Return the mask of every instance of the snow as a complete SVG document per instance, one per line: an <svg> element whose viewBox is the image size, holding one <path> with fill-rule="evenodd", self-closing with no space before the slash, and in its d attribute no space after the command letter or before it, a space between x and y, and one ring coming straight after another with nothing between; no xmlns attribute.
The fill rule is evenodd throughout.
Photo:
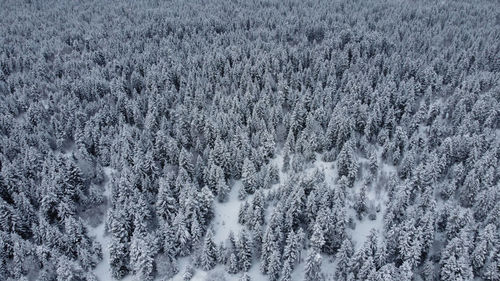
<svg viewBox="0 0 500 281"><path fill-rule="evenodd" d="M251 278L251 280L256 281L261 281L268 280L268 277L260 272L260 261L258 262L254 262L251 268L249 269L248 274Z"/></svg>
<svg viewBox="0 0 500 281"><path fill-rule="evenodd" d="M361 221L357 221L355 229L350 231L350 234L355 247L353 248L358 251L363 245L372 229L375 229L379 235L380 238L383 228L383 218L381 213L378 213L376 220L373 221L368 219L366 215Z"/></svg>
<svg viewBox="0 0 500 281"><path fill-rule="evenodd" d="M244 226L238 223L238 215L241 204L252 199L253 195L248 195L244 201L238 199L238 192L242 186L242 181L233 181L228 198L225 202L214 202L214 217L211 226L214 231L214 242L217 244L225 242L231 231L237 236L239 232L244 231ZM374 188L368 188L367 198L376 204L380 204L380 210L377 214L376 219L372 221L365 215L362 220L357 220L355 212L352 208L348 209L347 215L355 219L356 225L354 229L347 229L354 243L356 251L363 245L371 230L375 229L379 234L383 233L383 215L386 207L387 195L385 191L378 191ZM89 231L103 247L103 261L99 263L94 272L101 281L113 280L109 264L109 251L106 246L110 244L110 237L105 231L104 221L94 228L90 228ZM217 265L213 270L207 271L195 268L192 281L216 280L237 280L241 277L242 273L232 275L227 273L223 265ZM307 175L312 175L317 169L325 173L325 181L328 186L335 186L337 172L334 162L324 162L318 154L314 163L303 172ZM263 191L267 193L280 188L289 178L289 174L282 171L284 157L279 153L270 162L278 167L280 179L279 183L272 185L270 189ZM322 255L322 272L327 280L334 280L336 265L334 257ZM176 281L181 281L188 265L192 264L191 256L178 259L179 272L169 280ZM301 261L295 268L292 274L292 280L304 280L305 258L308 250L304 250ZM252 280L256 281L267 280L267 276L260 272L259 261L255 260L248 273ZM106 198L110 196L109 180L114 172L112 168L103 168L107 178L103 194ZM387 176L397 171L394 166L383 164L381 168L381 173ZM348 198L355 198L354 196L361 188L361 182L358 181L353 188L349 190ZM129 281L134 279L134 275L130 275L121 280ZM360 158L360 164L369 160ZM270 212L271 207L266 209L266 213Z"/></svg>
<svg viewBox="0 0 500 281"><path fill-rule="evenodd" d="M235 274L231 274L227 273L225 267L222 265L217 265L215 268L209 271L205 271L200 269L196 269L196 267L191 281L201 281L216 280L221 281L225 280L229 281L234 280L239 280L243 272ZM190 257L186 257L178 259L179 267L179 273L169 280L173 281L183 281L183 276L185 272L188 265L192 262ZM255 261L250 269L249 268L248 274L251 278L252 281L264 281L268 280L267 276L261 273L259 267L259 263ZM303 280L300 278L296 280Z"/></svg>
<svg viewBox="0 0 500 281"><path fill-rule="evenodd" d="M242 201L238 199L238 192L242 186L242 181L234 181L231 188L227 202L215 202L214 209L215 216L211 225L214 231L214 242L218 244L226 241L231 231L237 236L240 231L244 231L245 227L238 223L238 215L241 204L252 199L253 195L248 195L246 199ZM376 220L370 220L366 214L361 220L357 220L355 211L351 208L348 209L347 215L353 218L356 224L355 229L347 229L351 236L357 250L362 247L372 229L375 229L379 234L383 233L383 215L386 209L387 193L383 190L378 190L372 187L367 190L367 198L376 205L380 205L380 211L376 213ZM332 187L336 185L337 169L333 162L326 162L321 159L321 155L317 153L317 158L308 168L304 170L304 175L311 175L317 170L323 171L325 175L325 181L328 186ZM215 280L238 280L243 273L233 275L226 272L223 265L219 265L207 272L196 268L192 280L196 281ZM283 163L283 155L277 154L275 158L271 159L270 163L276 165L279 170L280 182L271 186L269 190L264 190L264 194L279 189L289 178L289 174L282 171ZM322 271L326 280L334 280L336 268L336 260L332 256L322 255ZM305 258L307 254L307 249L302 254L301 260L292 273L292 280L303 280L305 272ZM261 273L259 268L260 262L255 260L248 273L252 280L257 281L268 280L267 276ZM176 281L182 280L183 275L188 265L193 262L190 257L178 259L179 265L179 273L174 276L171 280ZM381 166L380 173L387 177L391 174L396 172L395 166L383 164ZM348 198L354 199L356 194L361 190L362 182L358 181L353 188L348 190ZM369 159L359 158L359 164L367 163ZM266 209L267 214L272 213L272 206ZM380 234L379 238L384 238Z"/></svg>
<svg viewBox="0 0 500 281"><path fill-rule="evenodd" d="M89 233L92 236L96 237L96 241L100 243L102 248L103 256L103 260L98 264L94 270L94 274L98 277L98 279L102 281L113 280L111 276L111 271L109 263L110 256L109 252L109 248L106 246L110 244L110 236L105 234L105 225L103 221L101 224L94 228L90 228Z"/></svg>
<svg viewBox="0 0 500 281"><path fill-rule="evenodd" d="M288 178L288 173L283 172L283 155L281 154L277 154L275 157L270 160L270 162L272 165L276 165L278 167L280 182L285 182ZM278 184L276 184L271 187L272 188L276 188L280 185Z"/></svg>
<svg viewBox="0 0 500 281"><path fill-rule="evenodd" d="M218 244L225 241L228 237L231 231L237 236L239 232L243 230L243 226L238 223L238 216L241 205L246 201L250 201L254 195L248 195L245 200L238 200L238 193L242 186L241 180L233 182L227 201L222 203L216 202L214 206L214 212L215 216L212 222L212 226L214 230L214 242ZM282 172L283 162L283 155L278 154L270 160L270 164L278 166L278 168L280 179L280 183L272 185L270 189L264 190L264 194L279 188L280 184L288 179L288 174Z"/></svg>
<svg viewBox="0 0 500 281"><path fill-rule="evenodd" d="M321 273L322 271L324 278L325 276L324 280L335 280L334 278L337 265L336 261L333 260L332 257L322 254ZM294 280L304 280L305 272L305 260L307 256L307 251L304 250L302 254L302 262L297 265L293 271L291 276L293 281Z"/></svg>
<svg viewBox="0 0 500 281"><path fill-rule="evenodd" d="M95 227L89 227L88 232L90 236L94 236L97 242L100 243L102 249L103 257L102 261L97 265L93 272L97 277L101 281L109 281L116 280L112 278L110 265L109 261L110 257L109 247L111 238L106 231L105 227L106 215L105 214L101 223ZM110 195L110 180L115 172L115 170L108 167L104 167L104 172L106 176L106 180L104 184L104 190L103 195L105 198L106 206L108 203L108 198ZM128 280L132 280L130 276L128 276L121 280L127 281Z"/></svg>
<svg viewBox="0 0 500 281"><path fill-rule="evenodd" d="M224 241L228 238L230 232L233 231L236 236L242 229L244 227L238 223L238 215L240 206L243 202L238 199L238 192L242 186L242 181L236 181L232 187L228 197L227 201L222 203L218 202L215 203L214 210L215 216L212 223L213 228L215 232L214 235L214 242L217 244Z"/></svg>
<svg viewBox="0 0 500 281"><path fill-rule="evenodd" d="M116 171L115 169L108 167L104 167L103 170L106 176L107 180L104 187L104 191L103 196L105 196L107 199L111 194L111 189L109 185L110 180Z"/></svg>
<svg viewBox="0 0 500 281"><path fill-rule="evenodd" d="M239 280L243 272L236 274L229 274L225 271L225 267L221 265L217 265L215 268L209 271L204 271L196 268L193 276L192 281L225 280L230 281L235 280ZM322 255L322 272L326 278L326 280L333 280L336 268L336 262L330 257L326 255ZM247 273L250 277L252 281L264 281L268 280L268 276L262 274L259 267L260 263L255 261ZM305 268L305 260L307 253L305 250L302 254L301 261L295 268L292 273L292 280L304 280ZM173 281L182 281L182 278L187 266L191 261L190 257L178 259L180 272L171 279Z"/></svg>
<svg viewBox="0 0 500 281"><path fill-rule="evenodd" d="M378 190L372 186L367 192L367 196L368 202L373 202L375 206L380 206L380 211L376 213L376 220L370 220L366 214L361 220L355 219L356 225L354 229L349 231L349 233L354 243L354 249L359 250L363 245L372 229L374 229L377 233L379 238L379 242L384 238L383 235L384 222L383 217L387 207L388 196L386 190ZM392 174L396 174L396 168L391 165L383 164L381 167L381 174L388 178ZM361 189L361 185L359 182L352 191L357 193ZM356 217L354 209L349 209L348 214L353 217Z"/></svg>
<svg viewBox="0 0 500 281"><path fill-rule="evenodd" d="M372 229L375 229L378 234L379 240L382 236L384 224L383 215L386 209L386 205L387 195L385 191L382 191L379 193L375 191L375 188L370 188L367 192L367 196L368 202L373 202L375 206L380 205L380 211L376 213L376 220L369 220L368 215L364 215L362 219L358 220L354 209L350 208L347 213L350 217L356 218L355 220L356 224L354 229L347 228L354 244L354 249L359 250L362 246L366 240ZM361 184L355 188L352 189L352 196L356 192L358 192Z"/></svg>

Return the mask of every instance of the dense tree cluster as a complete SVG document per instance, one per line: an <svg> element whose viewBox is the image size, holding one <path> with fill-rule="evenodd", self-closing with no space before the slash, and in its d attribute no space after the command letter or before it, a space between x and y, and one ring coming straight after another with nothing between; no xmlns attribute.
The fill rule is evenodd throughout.
<svg viewBox="0 0 500 281"><path fill-rule="evenodd" d="M102 247L109 248L112 277L119 279L131 274L144 281L181 275L187 281L199 270L209 271L220 265L232 279L250 280L249 270L254 265L270 280L290 280L299 264L304 263L304 280L474 280L500 280L500 15L497 1L275 1L179 1L6 1L0 10L0 280L97 280L92 271L102 259ZM212 224L216 204L225 203L235 187L242 207L236 213L244 231L230 235L222 245L215 244ZM104 207L109 206L104 220L112 243L102 246L87 232ZM380 230L372 230L361 246L350 235L358 222L377 219L383 224ZM323 272L321 264L334 259L337 268L333 277ZM194 262L180 272L178 261L186 257ZM104 166L116 170L112 178L106 179ZM112 188L109 197L102 194L104 181ZM329 174L317 167L318 161L328 166Z"/></svg>

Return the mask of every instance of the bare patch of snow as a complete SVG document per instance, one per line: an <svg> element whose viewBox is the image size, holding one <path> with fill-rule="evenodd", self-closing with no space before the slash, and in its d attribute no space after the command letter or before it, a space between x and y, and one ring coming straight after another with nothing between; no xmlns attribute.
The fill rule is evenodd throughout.
<svg viewBox="0 0 500 281"><path fill-rule="evenodd" d="M112 278L110 264L109 262L110 258L109 246L111 242L111 238L106 231L105 226L105 219L103 219L101 223L95 227L88 227L88 232L90 236L94 236L97 242L99 242L101 245L103 256L103 260L98 264L94 270L94 273L100 281L110 281L115 280ZM107 167L103 169L106 176L106 180L104 184L104 190L103 195L106 199L105 202L108 202L108 198L110 194L110 188L109 184L115 170L111 168ZM106 211L104 218L107 214Z"/></svg>
<svg viewBox="0 0 500 281"><path fill-rule="evenodd" d="M230 232L232 231L236 234L242 230L243 226L238 223L238 215L240 207L243 201L238 200L238 192L242 187L242 181L236 181L232 187L228 197L228 201L221 203L216 201L214 208L214 212L215 216L212 222L212 226L214 230L214 242L217 244L224 241L228 238Z"/></svg>

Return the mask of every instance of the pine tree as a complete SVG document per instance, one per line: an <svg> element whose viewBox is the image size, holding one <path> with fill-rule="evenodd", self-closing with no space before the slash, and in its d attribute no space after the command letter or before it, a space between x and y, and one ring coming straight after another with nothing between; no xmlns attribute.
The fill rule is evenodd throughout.
<svg viewBox="0 0 500 281"><path fill-rule="evenodd" d="M271 134L266 131L265 133L264 131L263 137L262 144L264 156L266 158L270 158L274 157L275 142L274 139Z"/></svg>
<svg viewBox="0 0 500 281"><path fill-rule="evenodd" d="M370 277L374 275L376 271L374 262L372 257L368 257L364 262L358 273L357 278L360 280L369 280L369 276Z"/></svg>
<svg viewBox="0 0 500 281"><path fill-rule="evenodd" d="M247 274L249 273L244 272L246 273L243 273L239 280L240 281L251 281L251 279L249 275Z"/></svg>
<svg viewBox="0 0 500 281"><path fill-rule="evenodd" d="M154 279L154 274L155 262L154 257L157 253L156 243L155 238L151 235L147 235L144 237L136 237L135 234L132 240L130 249L131 261L132 266L134 271L141 280L149 281Z"/></svg>
<svg viewBox="0 0 500 281"><path fill-rule="evenodd" d="M76 262L72 261L66 257L65 256L61 256L58 260L57 265L57 281L72 280L81 280L84 276L84 272L82 268ZM19 279L22 276L18 276Z"/></svg>
<svg viewBox="0 0 500 281"><path fill-rule="evenodd" d="M365 185L364 184L358 195L356 199L355 208L357 215L358 219L361 220L363 215L367 210L367 186Z"/></svg>
<svg viewBox="0 0 500 281"><path fill-rule="evenodd" d="M500 269L499 271L500 265L500 251L497 250L495 254L493 254L493 258L490 263L486 266L484 274L484 278L487 280L499 280L500 278Z"/></svg>
<svg viewBox="0 0 500 281"><path fill-rule="evenodd" d="M281 274L280 281L291 281L292 279L291 275L293 270L291 264L289 260L285 260Z"/></svg>
<svg viewBox="0 0 500 281"><path fill-rule="evenodd" d="M481 184L476 172L473 168L467 175L465 179L464 183L459 190L460 200L462 204L466 207L471 207L475 203L475 199L481 188Z"/></svg>
<svg viewBox="0 0 500 281"><path fill-rule="evenodd" d="M284 259L286 264L287 262L289 266L291 270L299 260L300 250L301 247L300 242L300 238L298 233L296 234L292 229L288 234L285 244L285 246L283 256L283 261Z"/></svg>
<svg viewBox="0 0 500 281"><path fill-rule="evenodd" d="M230 191L230 189L226 182L224 178L220 178L216 186L217 196L219 202L223 202L226 201L228 194Z"/></svg>
<svg viewBox="0 0 500 281"><path fill-rule="evenodd" d="M203 169L206 165L201 155L198 155L194 166L194 173L193 177L199 184L203 184L203 179L204 181L203 174Z"/></svg>
<svg viewBox="0 0 500 281"><path fill-rule="evenodd" d="M254 165L253 162L246 158L243 165L242 170L242 180L245 191L249 194L253 194L257 187L256 170Z"/></svg>
<svg viewBox="0 0 500 281"><path fill-rule="evenodd" d="M194 275L195 271L194 267L191 265L189 263L186 267L185 271L182 278L183 278L184 281L188 281L192 279Z"/></svg>
<svg viewBox="0 0 500 281"><path fill-rule="evenodd" d="M350 268L351 262L351 258L353 254L353 250L351 241L347 237L342 243L342 244L339 250L336 255L337 262L337 266L336 277L339 280L347 280L348 274L351 270Z"/></svg>
<svg viewBox="0 0 500 281"><path fill-rule="evenodd" d="M260 258L262 253L262 227L261 227L257 229L252 229L250 233L251 237L252 245L253 247L252 251L255 257Z"/></svg>
<svg viewBox="0 0 500 281"><path fill-rule="evenodd" d="M193 176L194 172L194 170L192 162L192 155L184 148L182 148L179 155L179 161L178 166L179 164L179 168L182 168L187 171L190 176Z"/></svg>
<svg viewBox="0 0 500 281"><path fill-rule="evenodd" d="M174 221L175 234L176 248L178 249L179 253L181 256L185 256L189 254L191 250L191 246L192 240L190 232L186 223L186 219L183 213L179 212Z"/></svg>
<svg viewBox="0 0 500 281"><path fill-rule="evenodd" d="M422 275L424 280L434 280L435 278L434 268L434 264L431 260L427 260L427 262L426 260L423 266L422 273Z"/></svg>
<svg viewBox="0 0 500 281"><path fill-rule="evenodd" d="M322 260L321 256L317 250L313 249L311 249L306 259L305 270L305 280L308 281L316 281L323 280L323 277L321 271L321 266Z"/></svg>
<svg viewBox="0 0 500 281"><path fill-rule="evenodd" d="M129 271L129 238L127 232L128 232L120 217L118 217L112 221L111 229L112 235L111 243L109 247L110 255L110 265L112 274L115 278L120 279L127 275Z"/></svg>
<svg viewBox="0 0 500 281"><path fill-rule="evenodd" d="M354 182L356 178L358 171L359 165L357 161L356 156L354 152L352 141L348 141L350 142L345 143L340 152L338 158L337 162L338 178L340 178L345 175L349 181L351 186Z"/></svg>
<svg viewBox="0 0 500 281"><path fill-rule="evenodd" d="M65 194L70 198L75 201L78 201L82 195L83 191L84 183L80 169L71 161L67 161L66 170L67 177L66 179L67 185L67 189L65 190L69 193Z"/></svg>
<svg viewBox="0 0 500 281"><path fill-rule="evenodd" d="M282 258L278 248L271 253L268 266L267 273L269 277L269 280L274 281L275 281L279 280L280 272L281 274L282 264Z"/></svg>
<svg viewBox="0 0 500 281"><path fill-rule="evenodd" d="M208 187L204 186L198 195L199 213L199 219L201 224L204 225L208 224L213 216L214 212L213 208L214 200L214 196L213 194Z"/></svg>
<svg viewBox="0 0 500 281"><path fill-rule="evenodd" d="M369 165L370 171L372 175L376 176L379 168L378 159L376 152L377 151L372 151L372 152L370 155L369 161Z"/></svg>
<svg viewBox="0 0 500 281"><path fill-rule="evenodd" d="M237 259L235 254L233 253L232 252L229 258L227 268L227 272L231 274L235 274L239 272L238 260Z"/></svg>
<svg viewBox="0 0 500 281"><path fill-rule="evenodd" d="M240 205L240 207L238 215L238 222L241 224L245 224L247 221L247 211L249 210L250 206L248 202L249 201L246 201Z"/></svg>
<svg viewBox="0 0 500 281"><path fill-rule="evenodd" d="M320 253L322 248L325 243L324 235L323 230L319 223L317 221L314 225L313 232L311 239L312 248L316 251Z"/></svg>
<svg viewBox="0 0 500 281"><path fill-rule="evenodd" d="M169 181L163 178L160 178L159 183L159 188L157 197L156 202L156 212L160 218L164 219L167 222L172 222L175 216L177 210L176 201L173 195L171 187Z"/></svg>
<svg viewBox="0 0 500 281"><path fill-rule="evenodd" d="M377 268L380 268L386 264L388 259L388 255L387 244L385 240L382 240L380 244L377 248L377 250L375 258L375 263Z"/></svg>
<svg viewBox="0 0 500 281"><path fill-rule="evenodd" d="M474 269L477 274L480 270L485 264L488 253L488 244L486 240L482 240L478 241L471 255L472 263Z"/></svg>
<svg viewBox="0 0 500 281"><path fill-rule="evenodd" d="M441 280L447 281L452 280L472 280L473 276L473 272L472 267L470 263L466 241L461 238L457 237L452 239L448 244L445 249L442 253L441 258L441 269L440 276Z"/></svg>
<svg viewBox="0 0 500 281"><path fill-rule="evenodd" d="M239 259L240 267L243 271L248 271L250 268L252 264L252 257L251 246L247 236L244 232L241 232L240 235L237 246L238 250L238 255Z"/></svg>
<svg viewBox="0 0 500 281"><path fill-rule="evenodd" d="M241 186L238 191L238 199L240 200L244 200L248 195L247 191L245 190L244 186Z"/></svg>
<svg viewBox="0 0 500 281"><path fill-rule="evenodd" d="M190 231L192 244L195 245L196 245L201 242L201 241L203 237L203 228L200 224L197 217L193 217L191 221Z"/></svg>
<svg viewBox="0 0 500 281"><path fill-rule="evenodd" d="M224 173L221 167L214 164L212 163L214 162L209 162L209 166L205 167L205 172L204 170L205 175L204 179L207 184L212 190L217 191L217 185L221 180L225 180L224 175Z"/></svg>
<svg viewBox="0 0 500 281"><path fill-rule="evenodd" d="M217 260L217 251L215 243L213 241L211 231L207 231L207 233L205 237L203 245L203 249L201 257L201 268L207 271L212 269L215 267Z"/></svg>
<svg viewBox="0 0 500 281"><path fill-rule="evenodd" d="M392 281L397 280L398 274L397 269L394 265L394 264L390 263L385 265L377 271L372 271L372 272L371 276L370 274L367 280L382 281ZM355 280L353 275L352 274L352 278L347 280ZM358 279L361 280L363 279Z"/></svg>
<svg viewBox="0 0 500 281"><path fill-rule="evenodd" d="M252 201L251 208L246 209L249 211L248 218L248 224L251 230L252 229L259 229L264 225L265 215L264 201L263 196L264 196L262 190L258 190L260 191L257 191Z"/></svg>

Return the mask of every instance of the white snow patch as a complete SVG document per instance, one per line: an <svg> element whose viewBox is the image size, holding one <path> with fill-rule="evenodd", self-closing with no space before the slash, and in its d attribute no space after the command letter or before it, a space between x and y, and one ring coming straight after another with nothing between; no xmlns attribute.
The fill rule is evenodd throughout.
<svg viewBox="0 0 500 281"><path fill-rule="evenodd" d="M238 200L238 192L243 186L241 180L233 182L227 201L222 203L216 202L214 206L214 218L211 225L212 225L214 232L214 242L218 244L225 241L229 237L229 233L232 231L237 238L238 233L244 229L243 225L238 223L238 218L240 207L246 201L250 202L254 195L254 194L249 195L243 200ZM270 160L270 164L277 166L279 172L280 182L272 185L270 189L264 190L264 195L266 195L271 191L278 189L281 183L285 182L288 177L288 174L282 171L283 163L283 156L280 154L276 154L276 156Z"/></svg>
<svg viewBox="0 0 500 281"><path fill-rule="evenodd" d="M337 265L337 262L331 257L327 255L322 254L321 271L324 277L324 280L335 280L334 278ZM307 250L302 251L302 262L297 265L293 271L291 276L293 280L305 280L305 267L306 263L305 260L307 256Z"/></svg>
<svg viewBox="0 0 500 281"><path fill-rule="evenodd" d="M361 221L357 220L355 229L350 231L351 238L354 243L354 248L357 252L363 245L372 229L376 230L378 234L383 233L383 217L381 213L377 213L377 217L375 221L369 220L366 215ZM379 239L382 235L378 235Z"/></svg>
<svg viewBox="0 0 500 281"><path fill-rule="evenodd" d="M383 217L387 207L388 193L384 190L378 190L372 186L367 190L367 196L368 202L373 202L375 206L380 206L380 211L376 213L376 220L370 220L366 214L361 221L356 219L356 226L354 230L350 230L349 232L354 243L355 250L359 250L366 240L372 229L375 229L378 235L379 241L384 238L383 235L384 222ZM381 172L386 178L390 178L391 175L397 173L396 168L392 165L383 164L381 168ZM347 211L349 216L356 217L355 210L351 208ZM352 191L357 193L361 188L361 184L358 183Z"/></svg>
<svg viewBox="0 0 500 281"><path fill-rule="evenodd" d="M103 260L98 264L94 270L94 274L98 277L98 279L102 281L113 280L111 276L111 271L109 263L110 255L108 246L110 243L110 236L105 236L105 226L104 222L93 228L89 228L89 235L96 237L96 241L100 243L102 248L103 256Z"/></svg>
<svg viewBox="0 0 500 281"><path fill-rule="evenodd" d="M228 197L228 201L221 203L216 201L214 208L214 213L215 215L212 224L214 231L214 242L217 244L224 241L228 238L230 232L233 231L236 236L239 233L243 227L242 225L238 223L238 215L240 206L243 202L238 199L238 192L242 186L242 181L236 181L232 187Z"/></svg>
<svg viewBox="0 0 500 281"><path fill-rule="evenodd" d="M103 259L96 267L93 271L94 273L100 281L109 281L116 280L112 278L110 264L109 262L110 258L109 246L111 242L111 237L106 233L105 224L107 213L104 216L103 220L100 224L95 227L88 227L88 232L90 236L94 236L97 242L99 242L101 245L103 255ZM104 189L103 196L105 196L107 203L110 192L110 188L109 184L115 170L111 168L107 167L103 169L106 176L106 181L104 185ZM131 280L129 276L121 280Z"/></svg>

